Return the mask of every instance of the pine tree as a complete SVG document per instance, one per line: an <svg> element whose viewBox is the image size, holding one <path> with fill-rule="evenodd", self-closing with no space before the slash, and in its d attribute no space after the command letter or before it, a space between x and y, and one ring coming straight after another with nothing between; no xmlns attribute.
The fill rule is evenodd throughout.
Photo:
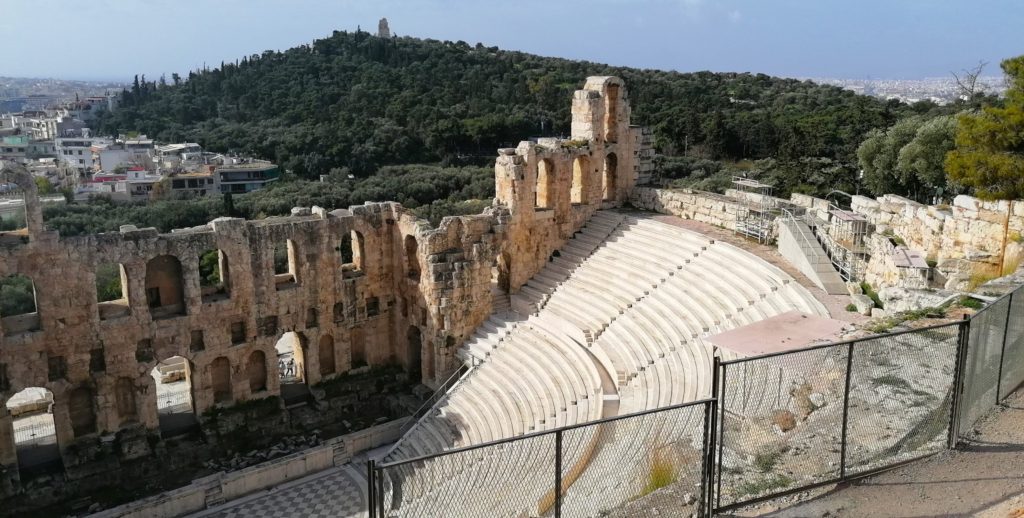
<svg viewBox="0 0 1024 518"><path fill-rule="evenodd" d="M956 148L946 156L946 169L952 180L974 189L975 195L983 199L1016 199L1024 197L1024 55L1002 61L1001 66L1008 79L1009 85L1003 106L984 106L981 111L960 116L956 140Z"/></svg>

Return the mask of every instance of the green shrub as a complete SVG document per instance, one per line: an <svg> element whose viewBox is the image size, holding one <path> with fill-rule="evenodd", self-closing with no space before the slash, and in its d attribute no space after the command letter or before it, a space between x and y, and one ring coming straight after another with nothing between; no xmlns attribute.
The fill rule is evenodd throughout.
<svg viewBox="0 0 1024 518"><path fill-rule="evenodd" d="M880 299L878 295L874 290L869 283L865 282L861 282L861 287L865 295L869 297L877 308L884 309L884 305Z"/></svg>
<svg viewBox="0 0 1024 518"><path fill-rule="evenodd" d="M845 311L852 312L857 312L858 310L857 306L855 304L851 303L845 307Z"/></svg>

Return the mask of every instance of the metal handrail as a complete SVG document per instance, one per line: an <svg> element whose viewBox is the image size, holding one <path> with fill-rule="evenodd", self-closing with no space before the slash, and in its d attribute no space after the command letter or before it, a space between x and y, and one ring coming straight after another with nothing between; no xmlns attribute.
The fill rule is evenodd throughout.
<svg viewBox="0 0 1024 518"><path fill-rule="evenodd" d="M450 394L461 381L473 371L473 367L462 364L443 382L438 387L429 398L426 399L412 414L408 420L400 427L398 435L399 439L387 452L384 456L385 458L393 452L405 437L407 433L418 426L426 417L434 406L445 397Z"/></svg>

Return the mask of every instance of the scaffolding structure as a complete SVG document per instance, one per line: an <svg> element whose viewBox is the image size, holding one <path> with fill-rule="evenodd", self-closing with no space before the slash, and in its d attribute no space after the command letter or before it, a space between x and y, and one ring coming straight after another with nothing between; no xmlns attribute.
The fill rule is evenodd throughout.
<svg viewBox="0 0 1024 518"><path fill-rule="evenodd" d="M735 232L756 240L760 243L765 244L771 240L773 223L778 211L776 206L775 199L772 195L772 186L751 179L740 177L733 177L732 183L735 189L744 193L744 201L743 208L737 215Z"/></svg>
<svg viewBox="0 0 1024 518"><path fill-rule="evenodd" d="M868 260L869 253L866 241L870 228L868 221L863 215L833 206L829 211L830 219L829 223L816 219L809 222L816 237L835 268L843 280L849 282L862 280Z"/></svg>

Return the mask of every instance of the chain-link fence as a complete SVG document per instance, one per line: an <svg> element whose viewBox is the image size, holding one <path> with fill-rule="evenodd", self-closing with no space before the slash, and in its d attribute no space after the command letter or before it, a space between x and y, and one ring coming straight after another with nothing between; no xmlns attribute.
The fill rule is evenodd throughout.
<svg viewBox="0 0 1024 518"><path fill-rule="evenodd" d="M964 385L960 425L962 430L969 429L997 400L997 389L1003 341L1007 327L1008 315L1011 297L1004 297L975 314L970 321L969 339L964 366Z"/></svg>
<svg viewBox="0 0 1024 518"><path fill-rule="evenodd" d="M721 363L720 394L721 419L717 471L718 480L717 507L729 507L767 497L841 480L938 451L947 446L951 414L961 322L860 340Z"/></svg>
<svg viewBox="0 0 1024 518"><path fill-rule="evenodd" d="M999 395L1000 401L1006 397L1024 383L1024 294L1019 291L1010 295L1008 323L1003 356Z"/></svg>
<svg viewBox="0 0 1024 518"><path fill-rule="evenodd" d="M632 414L408 460L370 466L371 517L416 517L431 516L474 517L514 516L519 517L619 517L642 515L645 509L655 508L673 515L701 514L707 473L707 430L713 402L706 400L638 414Z"/></svg>
<svg viewBox="0 0 1024 518"><path fill-rule="evenodd" d="M583 424L382 465L369 465L371 517L436 516L609 517L646 515L654 508L667 515L705 514L872 473L938 452L956 444L985 413L1024 383L1024 291L1020 287L962 321L719 363L711 367L715 380L711 399Z"/></svg>

